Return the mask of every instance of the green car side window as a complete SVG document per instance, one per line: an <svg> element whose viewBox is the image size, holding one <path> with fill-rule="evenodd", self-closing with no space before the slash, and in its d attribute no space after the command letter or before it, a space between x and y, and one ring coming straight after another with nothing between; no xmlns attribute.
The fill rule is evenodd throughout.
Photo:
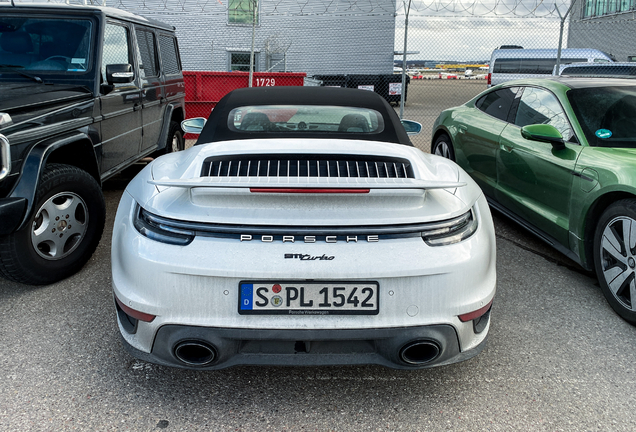
<svg viewBox="0 0 636 432"><path fill-rule="evenodd" d="M560 104L554 95L548 91L543 89L532 87L526 87L523 92L514 122L519 127L536 124L547 124L555 127L561 134L565 141L569 141L573 136L573 132L565 114Z"/></svg>
<svg viewBox="0 0 636 432"><path fill-rule="evenodd" d="M509 88L503 88L489 93L480 98L475 104L476 107L482 111L501 120L506 121L513 101L518 90L518 87L513 87Z"/></svg>

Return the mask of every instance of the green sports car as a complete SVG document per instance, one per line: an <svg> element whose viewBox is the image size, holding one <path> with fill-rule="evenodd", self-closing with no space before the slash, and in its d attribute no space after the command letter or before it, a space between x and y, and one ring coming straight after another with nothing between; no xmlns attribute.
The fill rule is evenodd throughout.
<svg viewBox="0 0 636 432"><path fill-rule="evenodd" d="M454 160L471 175L483 190L493 208L512 218L588 270L596 271L603 293L614 310L628 322L636 323L636 81L627 79L556 78L513 81L488 89L463 105L443 111L435 122L432 140L432 153Z"/></svg>

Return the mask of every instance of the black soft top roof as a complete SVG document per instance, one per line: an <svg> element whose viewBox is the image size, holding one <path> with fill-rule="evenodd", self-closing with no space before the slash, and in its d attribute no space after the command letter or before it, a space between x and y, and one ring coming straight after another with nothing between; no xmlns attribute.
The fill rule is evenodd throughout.
<svg viewBox="0 0 636 432"><path fill-rule="evenodd" d="M366 134L362 133L353 135L349 133L324 133L324 138L343 139L354 139L389 142L407 145L412 145L395 111L384 98L373 92L364 90L326 87L281 86L279 87L258 87L237 89L229 93L221 99L212 112L195 145L218 141L261 138L319 138L323 135L315 132L308 133L303 131L293 132L233 131L228 128L228 117L231 110L238 107L261 105L308 105L341 106L368 108L375 110L381 114L385 123L383 132L375 134Z"/></svg>

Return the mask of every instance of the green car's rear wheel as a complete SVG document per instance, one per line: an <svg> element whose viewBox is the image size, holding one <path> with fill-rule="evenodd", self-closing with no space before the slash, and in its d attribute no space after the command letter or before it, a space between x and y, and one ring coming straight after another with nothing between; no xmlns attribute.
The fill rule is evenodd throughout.
<svg viewBox="0 0 636 432"><path fill-rule="evenodd" d="M455 157L453 148L452 143L449 136L445 134L441 134L435 141L431 153L451 160L455 162Z"/></svg>
<svg viewBox="0 0 636 432"><path fill-rule="evenodd" d="M610 305L619 315L632 324L636 325L636 200L627 199L615 202L607 208L601 217L597 226L594 241L594 259L596 271L602 291Z"/></svg>

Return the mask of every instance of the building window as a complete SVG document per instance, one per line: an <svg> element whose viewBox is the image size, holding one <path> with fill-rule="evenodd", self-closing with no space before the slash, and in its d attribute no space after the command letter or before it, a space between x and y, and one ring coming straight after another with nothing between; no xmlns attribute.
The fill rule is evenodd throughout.
<svg viewBox="0 0 636 432"><path fill-rule="evenodd" d="M253 20L255 20L255 24L259 25L259 12L260 0L229 0L228 11L228 24L252 24Z"/></svg>
<svg viewBox="0 0 636 432"><path fill-rule="evenodd" d="M605 14L606 4L607 0L596 0L596 5L595 16L601 16Z"/></svg>
<svg viewBox="0 0 636 432"><path fill-rule="evenodd" d="M630 11L636 8L636 0L585 0L583 8L583 18L595 17L600 16L617 13Z"/></svg>
<svg viewBox="0 0 636 432"><path fill-rule="evenodd" d="M229 71L249 71L250 63L250 52L229 52ZM254 71L258 71L259 57L259 53L254 53Z"/></svg>

